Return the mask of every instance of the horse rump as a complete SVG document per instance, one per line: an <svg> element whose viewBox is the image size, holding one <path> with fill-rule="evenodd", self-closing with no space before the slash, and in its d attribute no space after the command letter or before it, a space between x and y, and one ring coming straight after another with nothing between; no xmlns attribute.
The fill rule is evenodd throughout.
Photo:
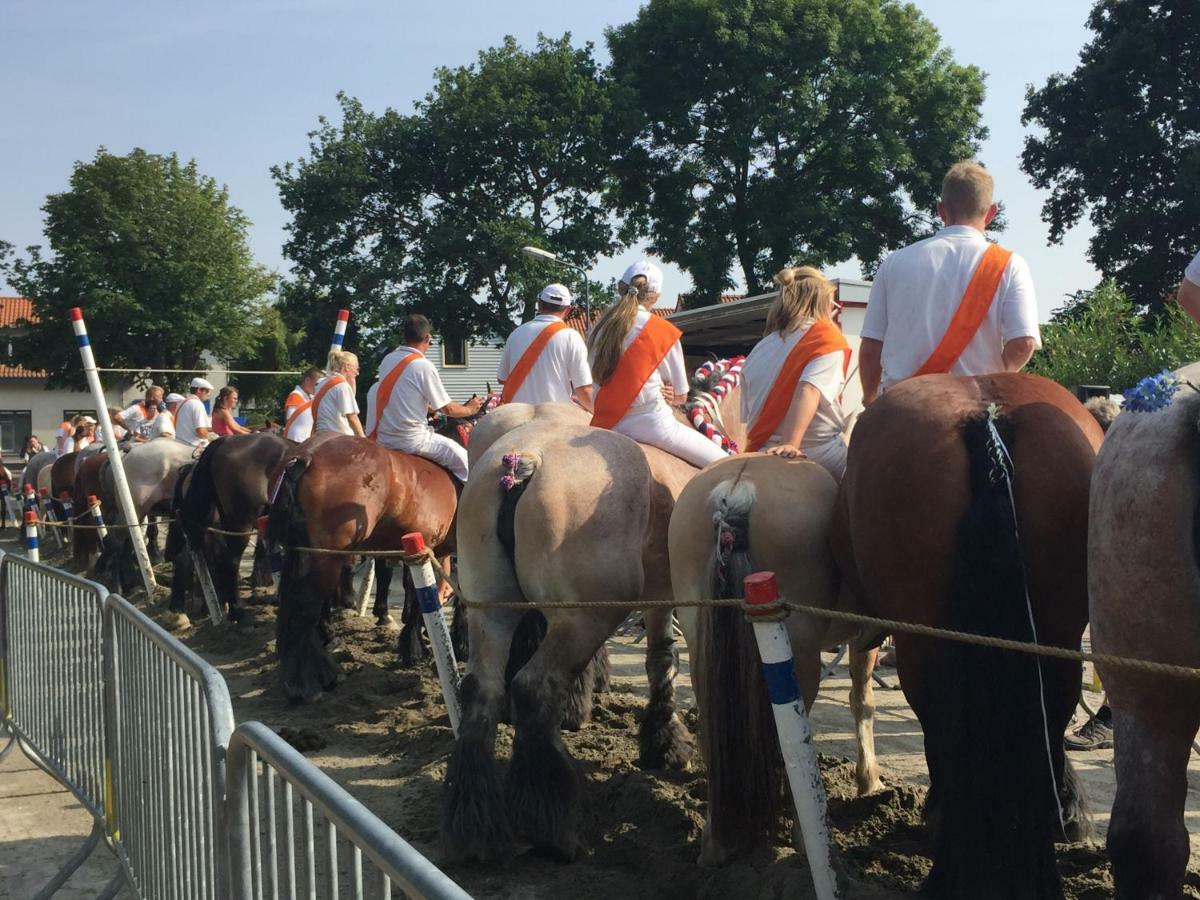
<svg viewBox="0 0 1200 900"><path fill-rule="evenodd" d="M927 756L939 782L938 803L940 816L935 863L922 891L931 897L1058 898L1062 890L1054 855L1054 839L1059 822L1051 746L1056 743L1061 757L1061 734L1047 735L1038 658L1025 653L947 641L939 646L925 646L931 657L932 702L942 710L936 719L939 732L927 739ZM967 510L959 525L949 608L948 628L999 638L1023 641L1034 640L1023 561L1002 450L994 444L987 417L977 416L965 421L963 431L968 463L970 497ZM1012 427L1000 418L994 424L1005 445L1012 446Z"/></svg>

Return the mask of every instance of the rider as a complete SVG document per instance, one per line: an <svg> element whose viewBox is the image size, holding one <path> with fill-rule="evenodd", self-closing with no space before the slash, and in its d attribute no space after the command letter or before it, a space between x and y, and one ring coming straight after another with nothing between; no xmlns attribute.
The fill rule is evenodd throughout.
<svg viewBox="0 0 1200 900"><path fill-rule="evenodd" d="M114 418L114 424L125 428L133 441L138 442L148 440L149 426L159 414L163 403L164 389L157 385L151 385L145 392L144 399L127 408Z"/></svg>
<svg viewBox="0 0 1200 900"><path fill-rule="evenodd" d="M498 369L498 377L503 386L502 402L542 403L547 402L576 402L586 410L592 411L592 377L587 358L587 347L581 336L564 322L572 308L572 297L568 288L561 284L546 285L538 297L538 313L533 319L514 330L507 339Z"/></svg>
<svg viewBox="0 0 1200 900"><path fill-rule="evenodd" d="M197 377L190 381L190 394L175 412L175 439L194 447L204 447L210 438L211 420L204 404L214 387L205 378Z"/></svg>
<svg viewBox="0 0 1200 900"><path fill-rule="evenodd" d="M619 296L598 321L589 338L591 368L597 386L591 425L610 429L673 454L699 468L727 456L723 449L675 417L670 404L682 404L688 397L688 381L678 329L650 311L660 295L663 279L662 270L644 259L628 267L618 284Z"/></svg>
<svg viewBox="0 0 1200 900"><path fill-rule="evenodd" d="M58 458L74 451L74 438L76 430L83 421L84 415L75 415L69 421L65 421L55 430L55 456Z"/></svg>
<svg viewBox="0 0 1200 900"><path fill-rule="evenodd" d="M431 328L427 317L410 313L403 321L403 345L392 351L381 361L373 399L369 406L370 437L385 447L423 457L444 467L456 478L465 483L468 473L468 455L461 445L435 432L428 422L428 413L432 411L454 418L467 418L475 415L483 404L482 398L474 397L465 404L454 403L444 388L437 369L424 355L431 343Z"/></svg>
<svg viewBox="0 0 1200 900"><path fill-rule="evenodd" d="M333 350L329 353L327 365L328 374L315 384L311 410L315 432L332 432L361 437L365 436L359 417L359 409L356 399L356 377L360 370L358 358L354 353L342 350Z"/></svg>
<svg viewBox="0 0 1200 900"><path fill-rule="evenodd" d="M147 438L151 440L164 437L170 438L175 436L175 417L179 408L185 401L185 397L173 392L166 395L164 402L164 409L151 423Z"/></svg>
<svg viewBox="0 0 1200 900"><path fill-rule="evenodd" d="M304 374L300 383L291 392L284 402L284 436L293 441L302 442L312 435L313 428L312 405L313 395L317 382L322 378L323 372L316 366L309 368Z"/></svg>
<svg viewBox="0 0 1200 900"><path fill-rule="evenodd" d="M977 162L959 162L950 169L944 179L938 213L946 225L932 237L891 253L881 264L871 289L862 335L859 365L865 405L873 401L877 393L911 376L939 372L966 376L1020 370L1040 346L1037 303L1028 264L1019 256L987 241L983 231L999 211L993 200L993 177Z"/></svg>
<svg viewBox="0 0 1200 900"><path fill-rule="evenodd" d="M837 325L832 320L835 286L813 267L784 268L774 278L780 290L768 313L764 337L746 358L742 372L741 417L750 426L746 450L753 451L765 448L766 453L790 458L808 457L826 467L839 482L845 470L847 447L841 435L846 427L840 400L852 351Z"/></svg>

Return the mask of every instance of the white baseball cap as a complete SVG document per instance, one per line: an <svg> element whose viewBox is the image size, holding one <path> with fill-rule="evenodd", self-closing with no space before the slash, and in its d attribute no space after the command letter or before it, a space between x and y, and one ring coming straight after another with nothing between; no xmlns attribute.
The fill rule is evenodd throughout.
<svg viewBox="0 0 1200 900"><path fill-rule="evenodd" d="M184 401L185 396L173 392L166 395L164 399L164 403L180 403Z"/></svg>
<svg viewBox="0 0 1200 900"><path fill-rule="evenodd" d="M212 384L204 378L196 377L191 380L190 385L190 389L193 390L206 389L210 391L214 389Z"/></svg>
<svg viewBox="0 0 1200 900"><path fill-rule="evenodd" d="M85 415L82 420L84 424L89 424L94 425L98 424L97 420L91 416Z"/></svg>
<svg viewBox="0 0 1200 900"><path fill-rule="evenodd" d="M663 272L658 266L648 260L642 259L629 266L619 280L627 285L631 285L633 278L639 275L645 276L649 293L661 293L663 282Z"/></svg>
<svg viewBox="0 0 1200 900"><path fill-rule="evenodd" d="M571 293L567 287L559 283L553 283L546 286L541 292L539 296L539 301L546 304L563 307L568 307L572 305L573 299Z"/></svg>

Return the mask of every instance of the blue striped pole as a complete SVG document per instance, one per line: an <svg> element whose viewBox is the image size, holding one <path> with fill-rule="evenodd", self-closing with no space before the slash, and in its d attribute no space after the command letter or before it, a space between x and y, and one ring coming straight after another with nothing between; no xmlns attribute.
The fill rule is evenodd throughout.
<svg viewBox="0 0 1200 900"><path fill-rule="evenodd" d="M806 855L818 900L836 900L838 894L836 877L832 867L826 798L805 706L796 680L793 656L784 622L754 620L753 627L763 666L764 674L798 822L801 828ZM744 594L751 618L772 614L773 608L756 613L754 607L772 603L779 597L775 576L770 572L759 572L744 578Z"/></svg>
<svg viewBox="0 0 1200 900"><path fill-rule="evenodd" d="M87 500L89 508L98 527L97 532L98 537L101 542L105 540L107 533L99 499L94 495L89 495Z"/></svg>
<svg viewBox="0 0 1200 900"><path fill-rule="evenodd" d="M112 422L108 412L108 406L94 358L81 308L70 309L70 317L79 348L83 367L94 401L102 439L105 447L118 503L132 542L141 572L147 598L153 600L157 585L141 525L141 521L134 506L124 468L123 459L118 447Z"/></svg>
<svg viewBox="0 0 1200 900"><path fill-rule="evenodd" d="M261 516L256 519L257 538L267 549L268 556L274 587L278 591L281 580L281 575L283 564L283 555L281 551L267 540L267 534L269 522L269 516Z"/></svg>
<svg viewBox="0 0 1200 900"><path fill-rule="evenodd" d="M331 352L342 349L343 344L350 314L349 309L340 309L338 312L333 336L330 351Z"/></svg>
<svg viewBox="0 0 1200 900"><path fill-rule="evenodd" d="M33 510L29 510L24 513L25 531L27 554L29 560L36 563L40 562L39 553L39 547L37 525L37 514Z"/></svg>
<svg viewBox="0 0 1200 900"><path fill-rule="evenodd" d="M461 715L458 671L448 628L444 618L438 593L437 583L430 556L426 556L419 562L406 563L413 582L425 626L433 648L439 678L453 731L457 737ZM402 545L405 552L411 555L423 554L427 549L422 533L412 532L402 536Z"/></svg>

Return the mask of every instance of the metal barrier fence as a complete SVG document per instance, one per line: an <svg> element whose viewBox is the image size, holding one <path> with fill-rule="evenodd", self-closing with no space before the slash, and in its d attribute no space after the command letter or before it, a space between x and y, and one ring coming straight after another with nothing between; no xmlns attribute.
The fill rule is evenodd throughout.
<svg viewBox="0 0 1200 900"><path fill-rule="evenodd" d="M241 877L234 880L233 896L239 900L305 896L312 897L392 898L393 884L408 897L436 900L469 900L468 894L326 775L313 767L304 757L263 724L254 721L238 726L229 745L228 770L231 869Z"/></svg>
<svg viewBox="0 0 1200 900"><path fill-rule="evenodd" d="M235 723L227 688L218 672L119 596L111 595L106 606L104 635L105 689L109 756L112 768L113 797L109 814L110 836L133 886L143 898L222 898L229 895L225 818L225 751Z"/></svg>

